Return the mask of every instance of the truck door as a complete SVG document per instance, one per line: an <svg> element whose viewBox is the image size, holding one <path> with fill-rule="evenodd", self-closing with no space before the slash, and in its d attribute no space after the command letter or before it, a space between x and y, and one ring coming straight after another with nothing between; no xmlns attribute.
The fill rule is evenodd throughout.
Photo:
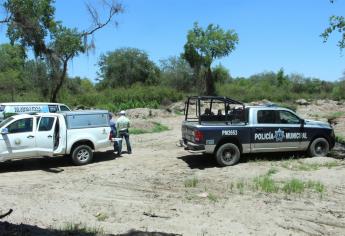
<svg viewBox="0 0 345 236"><path fill-rule="evenodd" d="M36 153L35 145L34 118L25 118L14 121L5 127L9 133L0 135L1 149L1 155L2 160L16 158L20 158L36 156L37 152Z"/></svg>
<svg viewBox="0 0 345 236"><path fill-rule="evenodd" d="M36 142L37 154L40 156L53 156L54 146L54 142L56 138L56 135L54 134L55 130L56 121L56 117L50 116L42 116L39 121L37 129L36 138Z"/></svg>
<svg viewBox="0 0 345 236"><path fill-rule="evenodd" d="M261 110L261 109L257 111L257 120L256 124L252 127L252 142L253 152L268 152L291 151L295 151L300 149L301 141L303 137L303 133L301 131L300 119L292 113L286 110L279 110L273 109Z"/></svg>

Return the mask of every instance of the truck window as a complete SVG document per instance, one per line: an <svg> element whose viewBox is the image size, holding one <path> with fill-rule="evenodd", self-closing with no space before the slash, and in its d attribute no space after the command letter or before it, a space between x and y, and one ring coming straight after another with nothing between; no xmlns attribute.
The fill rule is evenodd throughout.
<svg viewBox="0 0 345 236"><path fill-rule="evenodd" d="M67 106L61 105L60 107L60 111L70 111L70 110Z"/></svg>
<svg viewBox="0 0 345 236"><path fill-rule="evenodd" d="M58 106L56 105L48 105L48 108L50 113L54 113L58 111Z"/></svg>
<svg viewBox="0 0 345 236"><path fill-rule="evenodd" d="M4 120L0 123L0 128L4 127L6 125L11 122L14 118L10 117Z"/></svg>
<svg viewBox="0 0 345 236"><path fill-rule="evenodd" d="M38 131L49 131L51 130L54 123L54 117L42 117L40 122Z"/></svg>
<svg viewBox="0 0 345 236"><path fill-rule="evenodd" d="M33 130L33 118L24 118L26 119L21 119L14 122L7 127L10 134L11 133L17 133L28 132L32 132Z"/></svg>
<svg viewBox="0 0 345 236"><path fill-rule="evenodd" d="M257 122L260 124L273 124L280 123L279 120L279 116L278 111L272 110L259 110L257 114Z"/></svg>
<svg viewBox="0 0 345 236"><path fill-rule="evenodd" d="M290 112L289 111L281 110L280 112L279 110L280 119L280 123L283 124L298 124L300 123L300 119L297 116Z"/></svg>

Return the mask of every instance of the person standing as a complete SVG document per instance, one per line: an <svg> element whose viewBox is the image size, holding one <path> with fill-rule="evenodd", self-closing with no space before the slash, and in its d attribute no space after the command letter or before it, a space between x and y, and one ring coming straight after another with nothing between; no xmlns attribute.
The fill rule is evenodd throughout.
<svg viewBox="0 0 345 236"><path fill-rule="evenodd" d="M125 111L121 111L120 113L120 117L117 119L116 126L119 138L121 138L121 141L124 137L125 138L127 149L127 153L131 155L132 151L129 139L129 134L130 120L126 117L126 113ZM123 142L119 143L119 152L121 155L122 147L122 143Z"/></svg>
<svg viewBox="0 0 345 236"><path fill-rule="evenodd" d="M113 117L112 113L109 113L109 124L111 129L110 133L111 131L111 136L112 138L116 138L117 137L117 133L116 122L113 118ZM119 148L120 145L119 144L120 141L116 140L114 142L114 152L118 154L116 155L121 155Z"/></svg>

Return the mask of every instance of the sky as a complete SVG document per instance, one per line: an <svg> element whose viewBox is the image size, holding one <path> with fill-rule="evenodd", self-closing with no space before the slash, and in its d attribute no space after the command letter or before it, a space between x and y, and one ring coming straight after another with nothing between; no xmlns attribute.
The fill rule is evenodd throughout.
<svg viewBox="0 0 345 236"><path fill-rule="evenodd" d="M345 50L342 54L336 45L341 34L333 33L328 42L324 43L320 35L327 26L331 15L345 15L345 0L338 0L332 5L329 0L171 0L120 0L126 11L114 18L119 25L112 24L94 34L96 49L87 55L80 55L69 64L68 72L70 76L86 77L94 81L97 77L98 67L97 63L102 54L124 47L131 47L140 49L148 53L150 59L159 65L159 61L182 53L188 30L192 29L194 22L198 22L200 26L205 27L209 24L217 24L226 30L231 29L238 33L239 43L234 51L228 56L215 61L213 65L221 64L229 70L232 77L247 77L254 74L270 71L277 71L282 67L287 74L296 73L329 81L339 80L345 70ZM81 30L86 29L90 26L91 21L85 6L85 1L97 5L101 0L55 0L56 18L69 27L76 27ZM6 29L3 25L0 29L0 43L7 43Z"/></svg>

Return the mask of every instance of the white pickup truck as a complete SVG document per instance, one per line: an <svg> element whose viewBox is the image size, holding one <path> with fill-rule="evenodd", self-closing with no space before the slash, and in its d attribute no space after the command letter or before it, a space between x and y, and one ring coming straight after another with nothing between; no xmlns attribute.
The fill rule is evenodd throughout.
<svg viewBox="0 0 345 236"><path fill-rule="evenodd" d="M93 157L93 152L111 146L109 139L110 129L107 111L81 111L79 112L45 113L16 115L6 119L0 123L0 162L9 160L30 158L34 157L47 156L51 157L65 155L70 155L73 161L77 165L82 165L91 162Z"/></svg>

